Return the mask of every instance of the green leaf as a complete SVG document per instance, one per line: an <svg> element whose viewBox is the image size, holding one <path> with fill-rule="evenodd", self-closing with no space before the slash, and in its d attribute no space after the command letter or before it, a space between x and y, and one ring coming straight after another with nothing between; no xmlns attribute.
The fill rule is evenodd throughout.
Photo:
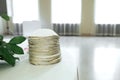
<svg viewBox="0 0 120 80"><path fill-rule="evenodd" d="M0 57L1 57L3 53L1 51L1 47L0 49Z"/></svg>
<svg viewBox="0 0 120 80"><path fill-rule="evenodd" d="M13 52L15 53L13 54L24 54L24 52L22 48L16 45L12 44L8 44L7 47L8 49L12 51ZM8 47L9 47L10 48L8 48Z"/></svg>
<svg viewBox="0 0 120 80"><path fill-rule="evenodd" d="M11 47L11 44L8 44L7 42L6 47L12 55L16 54L12 51Z"/></svg>
<svg viewBox="0 0 120 80"><path fill-rule="evenodd" d="M7 43L5 41L1 41L1 46L6 46Z"/></svg>
<svg viewBox="0 0 120 80"><path fill-rule="evenodd" d="M0 41L3 41L3 37L4 36L0 35Z"/></svg>
<svg viewBox="0 0 120 80"><path fill-rule="evenodd" d="M3 40L3 36L1 34L0 36L0 45L2 45Z"/></svg>
<svg viewBox="0 0 120 80"><path fill-rule="evenodd" d="M8 15L6 14L2 14L1 17L7 21L11 20L10 19Z"/></svg>
<svg viewBox="0 0 120 80"><path fill-rule="evenodd" d="M22 36L17 36L13 38L8 42L11 44L19 44L26 40L26 38Z"/></svg>
<svg viewBox="0 0 120 80"><path fill-rule="evenodd" d="M2 53L2 56L4 60L8 63L13 66L15 65L15 60L16 60L13 55L10 54L7 48L1 47L0 49L0 53Z"/></svg>

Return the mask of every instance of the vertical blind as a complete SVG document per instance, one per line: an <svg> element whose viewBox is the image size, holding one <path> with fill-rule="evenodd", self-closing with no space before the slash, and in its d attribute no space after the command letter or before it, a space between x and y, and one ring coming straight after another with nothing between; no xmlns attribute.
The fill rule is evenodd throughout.
<svg viewBox="0 0 120 80"><path fill-rule="evenodd" d="M120 24L120 9L119 11L120 5L120 0L95 0L95 23L98 24Z"/></svg>
<svg viewBox="0 0 120 80"><path fill-rule="evenodd" d="M81 17L81 0L51 0L52 2L51 1L52 4L52 8L51 6L52 10L52 23L80 23Z"/></svg>
<svg viewBox="0 0 120 80"><path fill-rule="evenodd" d="M38 0L13 0L13 22L16 23L22 23L24 21L38 20L39 19L38 12Z"/></svg>

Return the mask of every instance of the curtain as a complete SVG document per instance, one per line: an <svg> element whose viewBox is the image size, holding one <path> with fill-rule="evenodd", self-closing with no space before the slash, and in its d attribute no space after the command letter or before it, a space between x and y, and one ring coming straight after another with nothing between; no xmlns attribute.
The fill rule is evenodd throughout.
<svg viewBox="0 0 120 80"><path fill-rule="evenodd" d="M120 9L119 11L120 4L119 6L120 0L96 0L95 5L95 17L96 31L96 35L99 36L97 35L102 36L120 36Z"/></svg>

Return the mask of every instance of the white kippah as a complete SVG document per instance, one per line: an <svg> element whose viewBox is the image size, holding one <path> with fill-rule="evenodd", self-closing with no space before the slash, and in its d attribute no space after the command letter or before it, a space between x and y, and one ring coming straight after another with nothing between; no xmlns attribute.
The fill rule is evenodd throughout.
<svg viewBox="0 0 120 80"><path fill-rule="evenodd" d="M59 36L53 31L49 29L40 29L36 31L28 37L29 47L29 60L31 64L39 65L40 64L45 64L43 65L47 64L51 64L58 63L61 59L60 49L59 40Z"/></svg>

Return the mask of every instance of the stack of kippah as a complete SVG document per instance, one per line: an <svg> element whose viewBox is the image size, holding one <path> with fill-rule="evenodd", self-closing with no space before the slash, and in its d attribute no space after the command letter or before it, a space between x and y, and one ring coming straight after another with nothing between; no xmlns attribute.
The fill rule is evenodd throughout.
<svg viewBox="0 0 120 80"><path fill-rule="evenodd" d="M58 63L61 59L60 47L59 42L59 36L53 31L49 29L40 29L36 31L32 34L32 35L28 37L29 45L29 59L30 63L37 65L42 64L51 64Z"/></svg>

